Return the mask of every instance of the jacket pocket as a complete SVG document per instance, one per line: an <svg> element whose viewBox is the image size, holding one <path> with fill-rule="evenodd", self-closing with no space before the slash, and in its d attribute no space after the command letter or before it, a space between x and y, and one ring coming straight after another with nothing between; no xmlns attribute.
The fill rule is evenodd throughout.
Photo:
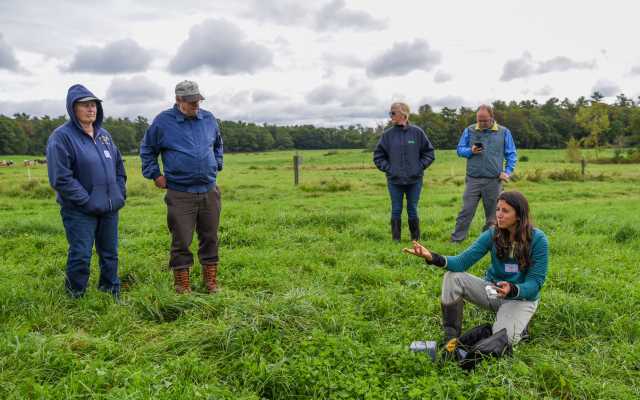
<svg viewBox="0 0 640 400"><path fill-rule="evenodd" d="M89 201L83 205L82 209L85 212L92 215L98 215L103 214L109 211L109 208L107 192L107 184L99 184L93 186L92 190L89 195Z"/></svg>
<svg viewBox="0 0 640 400"><path fill-rule="evenodd" d="M117 183L110 183L109 186L109 191L111 202L111 211L116 211L120 209L124 206L125 202L124 195L120 187Z"/></svg>

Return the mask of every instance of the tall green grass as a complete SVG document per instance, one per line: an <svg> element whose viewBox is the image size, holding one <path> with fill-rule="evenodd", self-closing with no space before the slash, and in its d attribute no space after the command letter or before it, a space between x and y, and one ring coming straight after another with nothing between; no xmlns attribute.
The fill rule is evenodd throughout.
<svg viewBox="0 0 640 400"><path fill-rule="evenodd" d="M109 296L95 290L99 270L94 256L90 291L80 301L67 298L62 288L67 247L57 205L46 181L46 166L33 167L30 182L25 167L0 168L0 398L178 399L393 398L631 399L640 397L640 330L638 268L640 250L640 170L632 165L588 164L589 180L571 175L576 166L564 161L564 151L521 151L529 160L518 165L519 178L505 188L523 191L530 200L536 224L548 234L551 245L550 273L532 326L532 341L518 346L513 357L487 362L468 375L452 364L439 365L407 350L411 340L440 338L439 296L442 273L399 251L409 243L405 216L402 244L391 243L388 224L390 207L384 176L371 167L371 155L359 150L330 153L326 151L303 152L301 186L293 187L292 152L227 155L220 181L223 203L220 232L222 292L210 297L198 285L201 279L198 265L193 271L194 294L187 296L174 295L167 266L169 239L162 193L141 177L139 159L127 158L129 198L120 223L120 274L125 284L124 305L115 304ZM436 161L428 171L420 205L424 243L440 253L452 254L463 249L447 243L462 201L464 163L451 151L438 151ZM492 320L492 315L469 305L465 310L465 328ZM483 222L480 211L472 226L472 236L478 236ZM487 257L470 271L481 275L489 262Z"/></svg>

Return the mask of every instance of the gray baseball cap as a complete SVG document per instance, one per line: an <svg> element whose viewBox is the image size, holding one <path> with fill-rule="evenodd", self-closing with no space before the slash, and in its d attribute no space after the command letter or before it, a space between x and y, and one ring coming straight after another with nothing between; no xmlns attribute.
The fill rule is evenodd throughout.
<svg viewBox="0 0 640 400"><path fill-rule="evenodd" d="M205 99L200 93L197 83L193 81L186 80L177 84L175 90L175 95L180 97L184 101L191 102Z"/></svg>

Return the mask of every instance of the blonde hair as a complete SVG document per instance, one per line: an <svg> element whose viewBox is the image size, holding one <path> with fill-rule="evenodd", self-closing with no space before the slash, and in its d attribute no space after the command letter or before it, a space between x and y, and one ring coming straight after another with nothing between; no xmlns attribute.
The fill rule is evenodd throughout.
<svg viewBox="0 0 640 400"><path fill-rule="evenodd" d="M390 109L393 110L394 108L398 108L400 110L401 114L405 116L408 122L410 114L410 110L409 105L403 102L395 102L391 104Z"/></svg>

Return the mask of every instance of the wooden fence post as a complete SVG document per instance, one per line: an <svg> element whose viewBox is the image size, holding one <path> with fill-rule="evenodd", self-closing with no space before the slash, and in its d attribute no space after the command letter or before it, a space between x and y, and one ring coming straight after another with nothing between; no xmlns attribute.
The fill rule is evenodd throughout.
<svg viewBox="0 0 640 400"><path fill-rule="evenodd" d="M296 153L293 157L294 178L294 185L298 186L299 182L300 170L300 165L302 160L301 156L299 156L297 152Z"/></svg>

